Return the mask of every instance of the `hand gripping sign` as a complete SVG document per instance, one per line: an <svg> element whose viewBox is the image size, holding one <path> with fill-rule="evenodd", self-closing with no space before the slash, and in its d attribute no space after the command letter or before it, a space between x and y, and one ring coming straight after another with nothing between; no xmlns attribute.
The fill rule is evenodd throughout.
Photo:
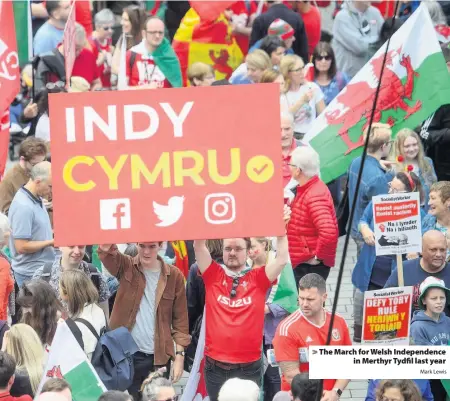
<svg viewBox="0 0 450 401"><path fill-rule="evenodd" d="M57 245L138 242L165 240L239 237L261 235L279 235L284 233L281 165L279 88L275 85L244 85L240 86L61 94L50 95L52 167L55 241Z"/></svg>

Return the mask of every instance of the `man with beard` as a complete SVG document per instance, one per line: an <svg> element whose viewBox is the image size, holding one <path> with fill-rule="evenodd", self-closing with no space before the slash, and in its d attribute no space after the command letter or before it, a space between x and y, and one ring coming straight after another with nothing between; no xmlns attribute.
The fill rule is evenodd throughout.
<svg viewBox="0 0 450 401"><path fill-rule="evenodd" d="M403 262L404 278L404 286L413 286L413 312L419 310L419 286L427 277L431 276L444 281L446 287L450 287L450 270L449 265L446 261L447 249L447 243L446 238L442 232L435 230L430 230L423 235L422 242L422 257ZM398 274L397 269L394 269L386 283L384 288L398 287ZM446 314L450 316L450 311L447 304L445 310Z"/></svg>
<svg viewBox="0 0 450 401"><path fill-rule="evenodd" d="M47 1L45 5L49 18L39 29L36 33L33 44L34 52L35 55L40 55L44 53L52 51L55 48L61 43L63 39L64 30L71 8L70 0L65 0L63 1Z"/></svg>
<svg viewBox="0 0 450 401"><path fill-rule="evenodd" d="M197 264L202 275L206 290L205 308L206 312L205 360L205 378L207 390L211 401L217 401L220 388L228 379L235 378L250 380L261 386L262 369L261 354L266 292L277 278L289 260L287 236L277 237L277 255L275 259L264 267L257 269L249 269L246 262L250 248L250 240L246 238L231 238L223 240L223 257L224 267L213 261L204 240L194 240L194 247ZM290 209L285 205L284 221L288 221L290 217Z"/></svg>

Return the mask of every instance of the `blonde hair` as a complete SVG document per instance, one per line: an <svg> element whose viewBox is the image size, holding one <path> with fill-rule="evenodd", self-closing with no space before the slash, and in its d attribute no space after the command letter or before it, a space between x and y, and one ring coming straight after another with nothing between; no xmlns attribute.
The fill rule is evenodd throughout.
<svg viewBox="0 0 450 401"><path fill-rule="evenodd" d="M390 141L392 134L391 127L387 124L381 123L373 123L371 128L368 146L368 152L375 152L379 150L383 145ZM368 134L368 126L364 133L364 140Z"/></svg>
<svg viewBox="0 0 450 401"><path fill-rule="evenodd" d="M284 77L286 84L286 88L289 88L291 85L291 80L289 76L289 74L293 69L295 65L299 62L301 62L303 66L305 65L303 60L300 56L290 54L292 55L287 55L282 58L280 64L280 70Z"/></svg>
<svg viewBox="0 0 450 401"><path fill-rule="evenodd" d="M26 324L19 323L14 325L10 328L5 351L15 359L16 363L16 369L21 370L26 370L30 379L30 381L33 393L36 393L42 377L44 369L44 349L42 344L38 335L32 327Z"/></svg>
<svg viewBox="0 0 450 401"><path fill-rule="evenodd" d="M420 138L416 132L408 128L405 128L400 130L397 134L396 139L394 145L392 149L392 154L393 160L397 160L398 156L403 154L403 149L405 140L410 137L415 138L418 144L419 150L418 154L416 158L417 162L422 174L428 174L432 172L431 165L425 159L423 147ZM403 163L398 162L396 170L399 171L405 171L406 165L403 161Z"/></svg>
<svg viewBox="0 0 450 401"><path fill-rule="evenodd" d="M280 76L282 76L282 73L278 70L272 69L268 69L263 72L260 83L272 83Z"/></svg>
<svg viewBox="0 0 450 401"><path fill-rule="evenodd" d="M194 82L194 78L199 79L197 80L203 81L208 74L212 74L215 75L212 66L202 62L195 62L189 66L187 72L187 76L189 81L192 86L195 86Z"/></svg>
<svg viewBox="0 0 450 401"><path fill-rule="evenodd" d="M256 69L262 70L266 70L272 68L272 65L271 60L268 54L262 50L258 49L256 49L251 53L247 55L245 60L247 65L248 65Z"/></svg>
<svg viewBox="0 0 450 401"><path fill-rule="evenodd" d="M62 272L59 283L61 292L68 298L67 303L68 310L71 317L76 317L81 314L86 304L90 305L98 302L99 294L91 279L82 271L75 269L72 269Z"/></svg>

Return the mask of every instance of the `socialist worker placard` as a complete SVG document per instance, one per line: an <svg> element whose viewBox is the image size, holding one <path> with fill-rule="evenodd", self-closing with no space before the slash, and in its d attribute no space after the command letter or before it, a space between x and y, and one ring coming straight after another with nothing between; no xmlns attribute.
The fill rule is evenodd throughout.
<svg viewBox="0 0 450 401"><path fill-rule="evenodd" d="M388 255L421 252L422 248L420 201L420 196L417 191L412 193L401 193L386 195L381 195L373 197L374 232L375 238L376 255Z"/></svg>
<svg viewBox="0 0 450 401"><path fill-rule="evenodd" d="M140 242L186 239L198 239L280 235L284 233L280 127L279 85L252 85L150 90L136 90L59 94L50 95L51 137L53 188L54 228L56 245Z"/></svg>

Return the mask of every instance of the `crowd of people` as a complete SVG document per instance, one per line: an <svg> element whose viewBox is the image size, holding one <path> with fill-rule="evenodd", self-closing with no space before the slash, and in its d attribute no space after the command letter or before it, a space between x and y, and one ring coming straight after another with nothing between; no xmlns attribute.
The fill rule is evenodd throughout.
<svg viewBox="0 0 450 401"><path fill-rule="evenodd" d="M321 32L321 13L312 1L266 1L262 8L254 1L238 1L225 11L233 35L245 56L245 61L225 79L217 80L214 66L196 61L183 72L171 42L186 9L180 2L167 2L166 17L151 14L138 2L110 2L96 12L90 25L75 23L75 58L68 92L181 88L184 74L192 87L274 83L280 86L281 157L285 201L283 219L286 233L279 237L230 238L187 241L190 268L187 280L174 263L171 243L84 244L54 248L53 229L52 175L51 162L49 94L66 91L63 33L71 8L70 1L33 1L34 60L23 68L18 123L29 127L27 136L18 147L18 162L8 169L0 184L0 399L27 401L38 395L40 400L72 400L71 386L62 378L51 378L39 387L58 326L66 321L89 360L93 358L100 337L106 330L126 327L138 350L133 356L133 378L126 392L113 388L102 394L98 401L177 401L174 385L192 366L205 315L204 377L210 401L311 401L315 400L338 401L350 381L345 378L321 381L308 379L310 345L326 345L332 313L324 308L327 297L327 278L335 265L339 234L337 207L345 197L355 212L349 234L357 245L357 259L350 279L354 287L353 338L344 318L335 315L331 346L361 344L364 292L399 286L395 256L376 256L372 199L376 195L419 192L422 218L422 253L403 255L404 286L414 286L411 345L448 345L450 338L450 187L448 163L450 107L444 104L420 126L395 132L389 124L375 123L362 134L369 141L357 197L354 201L362 157L355 157L345 175L325 184L320 177L320 155L303 141L314 122L388 38L406 20L418 2L403 2L399 18L386 17L368 1L344 1L335 17L332 34ZM439 380L370 380L366 400L445 401L448 395ZM274 301L273 292L284 269L290 268L298 296L291 309ZM435 25L447 24L444 11L437 1L424 0ZM450 46L445 42L441 49L450 72ZM88 231L90 222L80 222Z"/></svg>

